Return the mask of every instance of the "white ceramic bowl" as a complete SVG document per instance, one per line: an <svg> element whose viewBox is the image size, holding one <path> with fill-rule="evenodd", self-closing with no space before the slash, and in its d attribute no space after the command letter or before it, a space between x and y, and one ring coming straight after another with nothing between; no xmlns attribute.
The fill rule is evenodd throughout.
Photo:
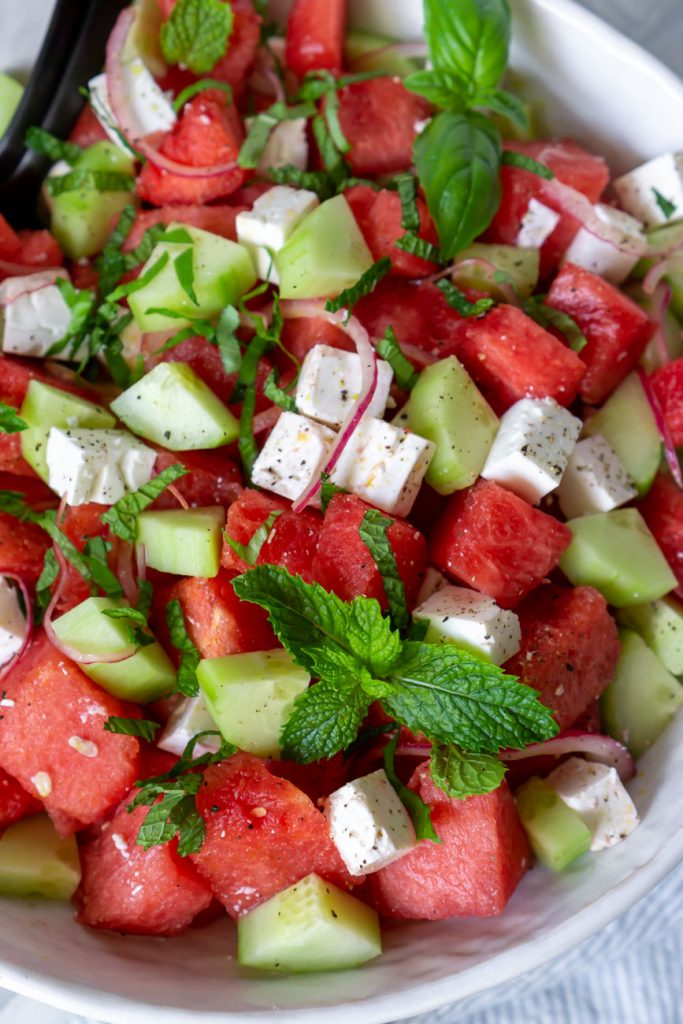
<svg viewBox="0 0 683 1024"><path fill-rule="evenodd" d="M642 761L632 791L644 822L628 840L611 850L584 858L576 868L556 877L537 867L526 877L501 918L387 926L384 956L360 971L306 977L276 978L241 972L234 959L234 929L226 921L172 940L145 940L89 931L72 923L70 907L42 902L0 901L0 986L112 1024L214 1024L241 1021L256 1024L313 1024L323 1018L330 1024L379 1024L423 1012L506 981L565 952L611 921L643 896L683 858L683 813L679 783L683 770L683 719L682 715ZM683 144L683 85L644 52L566 0L514 0L516 34L513 65L525 92L540 100L547 125L554 132L571 132L610 157L615 171ZM354 0L354 23L408 38L419 38L421 0ZM26 0L28 7L13 8L14 29L24 10L45 10L45 0ZM0 43L0 67L13 65L12 59L3 34Z"/></svg>

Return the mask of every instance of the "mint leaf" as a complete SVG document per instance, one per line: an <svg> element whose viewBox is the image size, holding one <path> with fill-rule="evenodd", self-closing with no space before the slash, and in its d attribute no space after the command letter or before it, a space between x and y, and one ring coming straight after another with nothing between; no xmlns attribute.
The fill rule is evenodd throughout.
<svg viewBox="0 0 683 1024"><path fill-rule="evenodd" d="M507 65L511 28L510 10L507 0L424 0L425 32L431 60L435 69L454 73L472 88L492 88L497 85Z"/></svg>
<svg viewBox="0 0 683 1024"><path fill-rule="evenodd" d="M445 109L463 110L466 105L466 98L468 90L468 84L457 73L441 69L424 69L408 75L404 80L404 84L407 89L426 98L435 106Z"/></svg>
<svg viewBox="0 0 683 1024"><path fill-rule="evenodd" d="M502 152L501 161L501 165L512 166L530 172L546 180L553 180L555 176L554 172L547 166L536 160L529 155L512 150L506 150Z"/></svg>
<svg viewBox="0 0 683 1024"><path fill-rule="evenodd" d="M87 559L57 525L56 520L56 510L47 510L33 520L47 533L58 547L65 558L86 582L90 582L92 575Z"/></svg>
<svg viewBox="0 0 683 1024"><path fill-rule="evenodd" d="M494 754L488 754L465 752L452 744L433 744L431 752L430 769L432 780L446 795L460 799L488 793L498 788L504 779L506 769L504 764Z"/></svg>
<svg viewBox="0 0 683 1024"><path fill-rule="evenodd" d="M45 609L49 603L52 596L52 587L59 576L60 568L53 548L49 547L45 553L41 573L36 584L36 602L39 609Z"/></svg>
<svg viewBox="0 0 683 1024"><path fill-rule="evenodd" d="M226 374L230 375L239 371L242 357L240 343L236 333L240 323L240 316L238 310L233 306L226 306L221 313L216 325L215 332L209 336L208 340L215 343L218 347L223 368Z"/></svg>
<svg viewBox="0 0 683 1024"><path fill-rule="evenodd" d="M97 170L84 168L79 168L64 175L47 175L44 184L48 194L52 199L65 193L77 191L81 192L88 191L105 192L132 191L135 185L135 177L121 172Z"/></svg>
<svg viewBox="0 0 683 1024"><path fill-rule="evenodd" d="M227 96L228 102L232 102L233 93L230 85L224 81L210 78L205 78L197 81L184 88L175 98L172 105L175 112L179 113L183 106L190 100L203 91L208 90L219 90L224 92Z"/></svg>
<svg viewBox="0 0 683 1024"><path fill-rule="evenodd" d="M316 106L310 102L301 103L291 108L281 101L273 104L266 110L256 116L250 124L246 137L241 147L237 162L240 167L251 169L257 168L267 144L273 128L279 123L284 121L310 117L316 114Z"/></svg>
<svg viewBox="0 0 683 1024"><path fill-rule="evenodd" d="M360 299L372 292L380 281L391 271L392 264L389 257L382 257L364 272L355 284L344 290L335 298L326 300L325 309L330 312L335 312L346 307L350 312Z"/></svg>
<svg viewBox="0 0 683 1024"><path fill-rule="evenodd" d="M525 104L516 96L505 89L492 89L477 92L472 101L472 106L485 108L507 119L523 131L529 131L529 120Z"/></svg>
<svg viewBox="0 0 683 1024"><path fill-rule="evenodd" d="M136 607L144 616L146 620L148 620L154 595L153 587L148 580L137 579L138 589L138 599Z"/></svg>
<svg viewBox="0 0 683 1024"><path fill-rule="evenodd" d="M110 716L104 724L104 730L114 734L134 736L141 738L149 742L153 742L156 732L160 728L160 724L155 721L149 720L120 717L121 716Z"/></svg>
<svg viewBox="0 0 683 1024"><path fill-rule="evenodd" d="M166 22L162 25L160 37L163 54L168 63L181 65L196 74L204 74L210 71L225 54L233 25L233 13L230 5L219 0L178 0Z"/></svg>
<svg viewBox="0 0 683 1024"><path fill-rule="evenodd" d="M134 543L137 533L137 516L147 507L170 485L183 476L187 474L188 470L180 464L175 464L168 467L151 480L136 491L126 495L109 508L101 517L102 522L109 526L112 533L124 540Z"/></svg>
<svg viewBox="0 0 683 1024"><path fill-rule="evenodd" d="M400 630L407 628L410 620L403 581L400 575L395 556L387 532L394 522L391 518L374 509L368 509L364 515L359 528L359 534L370 553L380 575L388 601L390 617L394 626Z"/></svg>
<svg viewBox="0 0 683 1024"><path fill-rule="evenodd" d="M275 184L284 185L315 192L322 201L332 197L337 193L337 186L330 176L326 171L311 171L303 170L293 165L285 165L277 168L271 167L267 170L268 178Z"/></svg>
<svg viewBox="0 0 683 1024"><path fill-rule="evenodd" d="M667 198L655 188L652 189L655 198L656 204L667 219L673 217L677 210L676 204Z"/></svg>
<svg viewBox="0 0 683 1024"><path fill-rule="evenodd" d="M419 374L410 361L404 355L399 345L394 328L388 325L384 337L377 342L376 347L378 355L390 364L396 383L401 390L408 391L412 390L419 378Z"/></svg>
<svg viewBox="0 0 683 1024"><path fill-rule="evenodd" d="M90 289L78 290L67 279L57 278L55 283L71 313L71 317L68 329L64 337L51 345L46 356L52 356L63 351L68 348L70 357L74 359L84 340L89 327L95 306L95 295Z"/></svg>
<svg viewBox="0 0 683 1024"><path fill-rule="evenodd" d="M117 286L107 297L108 303L114 303L146 287L163 269L169 261L170 257L168 252L163 252L157 260L135 280Z"/></svg>
<svg viewBox="0 0 683 1024"><path fill-rule="evenodd" d="M286 411L293 412L297 411L296 401L294 397L278 386L277 380L279 375L277 370L273 369L265 380L263 387L264 396L280 408ZM291 386L296 382L292 382Z"/></svg>
<svg viewBox="0 0 683 1024"><path fill-rule="evenodd" d="M33 126L28 129L25 138L26 147L48 158L55 163L62 160L70 164L74 163L82 156L83 148L76 144L62 140L43 128Z"/></svg>
<svg viewBox="0 0 683 1024"><path fill-rule="evenodd" d="M236 554L249 565L255 565L263 546L267 540L271 530L277 518L282 514L282 510L273 510L262 525L255 530L247 545L234 540L224 531L223 534L226 541Z"/></svg>
<svg viewBox="0 0 683 1024"><path fill-rule="evenodd" d="M7 490L0 490L0 512L3 512L21 521L35 522L41 517L27 504L25 496L22 492Z"/></svg>
<svg viewBox="0 0 683 1024"><path fill-rule="evenodd" d="M545 296L533 296L522 303L524 312L544 328L551 326L560 331L564 336L570 348L578 354L588 344L588 340L575 320L568 314L545 304Z"/></svg>
<svg viewBox="0 0 683 1024"><path fill-rule="evenodd" d="M166 611L166 619L172 644L181 654L177 675L177 689L186 696L193 697L199 693L199 685L197 680L196 671L201 659L198 651L187 632L183 611L179 599L175 599L168 603Z"/></svg>
<svg viewBox="0 0 683 1024"><path fill-rule="evenodd" d="M436 246L412 232L408 232L396 241L395 245L399 249L424 260L438 264L443 262L441 253Z"/></svg>
<svg viewBox="0 0 683 1024"><path fill-rule="evenodd" d="M110 618L124 620L127 627L129 641L137 649L154 644L156 639L147 631L147 619L144 613L138 609L126 606L103 609L103 614Z"/></svg>
<svg viewBox="0 0 683 1024"><path fill-rule="evenodd" d="M325 514L332 498L339 494L347 494L348 491L340 487L331 481L329 474L321 473L321 488L320 492L321 504L321 511Z"/></svg>
<svg viewBox="0 0 683 1024"><path fill-rule="evenodd" d="M87 540L83 549L83 555L88 567L92 582L104 592L108 597L118 597L122 595L123 590L119 580L109 567L108 556L113 546L101 537L92 537Z"/></svg>
<svg viewBox="0 0 683 1024"><path fill-rule="evenodd" d="M20 418L15 408L0 401L0 433L10 434L19 432L28 429L28 425L24 420Z"/></svg>
<svg viewBox="0 0 683 1024"><path fill-rule="evenodd" d="M417 840L429 840L440 845L442 841L436 832L432 823L429 805L424 802L420 795L402 783L396 774L394 766L395 753L399 738L398 732L384 749L384 765L387 776L392 786L409 813L415 830Z"/></svg>
<svg viewBox="0 0 683 1024"><path fill-rule="evenodd" d="M194 259L193 248L190 247L179 254L174 260L174 267L179 284L192 303L196 306L199 304L194 288Z"/></svg>
<svg viewBox="0 0 683 1024"><path fill-rule="evenodd" d="M369 708L370 700L357 685L338 686L322 679L296 698L293 708L283 728L280 738L282 757L304 763L331 757L351 744L354 740Z"/></svg>
<svg viewBox="0 0 683 1024"><path fill-rule="evenodd" d="M405 172L394 177L393 184L398 192L401 204L401 225L404 231L416 233L420 231L420 215L417 203L418 189L418 182L416 176L409 172Z"/></svg>
<svg viewBox="0 0 683 1024"><path fill-rule="evenodd" d="M495 305L495 301L490 298L482 298L473 303L469 301L464 293L448 279L443 278L437 282L437 286L446 299L449 305L459 313L462 317L469 318L481 316Z"/></svg>

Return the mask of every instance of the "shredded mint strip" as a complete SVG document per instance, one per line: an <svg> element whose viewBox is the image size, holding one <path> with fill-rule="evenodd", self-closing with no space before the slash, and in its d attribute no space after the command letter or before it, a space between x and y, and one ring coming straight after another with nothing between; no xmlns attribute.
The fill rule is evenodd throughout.
<svg viewBox="0 0 683 1024"><path fill-rule="evenodd" d="M403 784L396 774L394 764L395 755L399 737L398 732L390 741L384 750L384 767L388 778L397 795L408 811L415 829L416 839L421 840L429 840L437 844L442 842L432 824L429 806L422 799L420 795Z"/></svg>
<svg viewBox="0 0 683 1024"><path fill-rule="evenodd" d="M446 299L449 305L459 313L462 317L469 318L480 316L492 308L495 304L494 300L490 298L482 298L473 303L468 300L465 294L450 281L444 278L437 282L437 286Z"/></svg>
<svg viewBox="0 0 683 1024"><path fill-rule="evenodd" d="M115 716L110 716L104 724L104 730L119 735L135 736L150 742L154 741L155 735L160 726L156 721Z"/></svg>
<svg viewBox="0 0 683 1024"><path fill-rule="evenodd" d="M361 538L368 549L382 578L383 585L388 600L390 617L395 627L400 630L406 629L410 621L404 585L400 575L393 550L388 535L388 530L393 524L393 520L374 509L370 509L364 514L359 530Z"/></svg>
<svg viewBox="0 0 683 1024"><path fill-rule="evenodd" d="M389 257L384 257L372 265L358 280L355 284L341 292L336 298L326 300L325 309L331 313L345 308L351 311L361 298L371 293L382 279L390 272L392 266Z"/></svg>
<svg viewBox="0 0 683 1024"><path fill-rule="evenodd" d="M0 401L0 433L10 434L20 432L28 429L28 425L24 420L20 418L15 408Z"/></svg>
<svg viewBox="0 0 683 1024"><path fill-rule="evenodd" d="M258 527L246 545L234 540L224 531L225 540L236 554L250 566L255 565L262 549L267 540L271 530L278 517L282 514L282 510L275 510L268 515L262 526Z"/></svg>
<svg viewBox="0 0 683 1024"><path fill-rule="evenodd" d="M178 599L174 599L167 605L166 619L172 645L179 651L181 656L177 676L177 684L179 692L189 697L195 697L199 692L199 686L196 675L196 670L200 660L199 652L188 635L182 607Z"/></svg>
<svg viewBox="0 0 683 1024"><path fill-rule="evenodd" d="M165 469L149 482L136 491L126 495L108 509L101 517L102 521L107 525L113 534L126 541L135 542L137 534L137 518L140 513L159 497L166 488L182 477L187 474L188 470L180 464L174 464Z"/></svg>
<svg viewBox="0 0 683 1024"><path fill-rule="evenodd" d="M552 180L556 176L550 168L536 160L526 154L520 153L513 150L505 150L502 155L501 159L501 163L506 166L510 166L527 171L547 180Z"/></svg>
<svg viewBox="0 0 683 1024"><path fill-rule="evenodd" d="M417 382L419 374L408 359L403 355L393 327L388 326L384 337L378 341L376 346L378 355L390 364L398 387L405 391L411 391Z"/></svg>

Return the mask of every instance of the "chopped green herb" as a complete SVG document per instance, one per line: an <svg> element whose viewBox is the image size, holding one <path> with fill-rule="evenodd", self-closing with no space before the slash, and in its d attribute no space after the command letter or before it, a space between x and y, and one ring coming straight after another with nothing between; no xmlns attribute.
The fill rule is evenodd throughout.
<svg viewBox="0 0 683 1024"><path fill-rule="evenodd" d="M70 357L75 358L84 341L92 321L92 317L95 306L95 295L90 289L76 289L66 278L57 278L55 283L71 313L71 318L68 330L64 337L50 347L47 353L49 357L68 349Z"/></svg>
<svg viewBox="0 0 683 1024"><path fill-rule="evenodd" d="M129 642L137 649L154 644L156 639L147 632L147 616L138 609L126 606L103 609L103 614L110 618L123 620L126 625Z"/></svg>
<svg viewBox="0 0 683 1024"><path fill-rule="evenodd" d="M652 189L655 199L657 205L665 217L669 220L676 213L677 207L675 203L668 199L660 192L655 188Z"/></svg>
<svg viewBox="0 0 683 1024"><path fill-rule="evenodd" d="M356 283L343 291L336 298L326 300L325 309L330 312L335 312L346 307L350 312L360 299L372 292L380 281L390 272L392 264L389 257L383 257L372 265L368 270L363 273Z"/></svg>
<svg viewBox="0 0 683 1024"><path fill-rule="evenodd" d="M266 542L273 526L278 517L282 514L282 510L273 510L268 516L262 525L257 528L246 545L234 540L224 531L225 540L236 554L250 566L255 565L263 546Z"/></svg>
<svg viewBox="0 0 683 1024"><path fill-rule="evenodd" d="M45 129L33 126L29 128L26 133L25 142L26 147L48 158L55 163L62 160L69 164L75 163L82 154L83 150L81 146L60 139Z"/></svg>
<svg viewBox="0 0 683 1024"><path fill-rule="evenodd" d="M466 752L451 744L433 744L431 752L430 771L433 783L449 796L461 799L474 795L481 795L497 789L503 781L506 768L496 755Z"/></svg>
<svg viewBox="0 0 683 1024"><path fill-rule="evenodd" d="M442 841L435 830L431 820L429 807L418 794L403 784L396 774L394 764L394 760L399 737L397 732L385 748L384 755L384 766L386 774L397 795L408 811L414 826L417 840L429 840L439 845Z"/></svg>
<svg viewBox="0 0 683 1024"><path fill-rule="evenodd" d="M181 656L177 676L177 684L179 692L189 697L195 697L199 691L199 686L196 675L196 670L200 660L200 655L187 632L184 616L181 605L177 598L167 604L166 619L172 645L179 651Z"/></svg>
<svg viewBox="0 0 683 1024"><path fill-rule="evenodd" d="M134 542L137 535L137 516L146 508L170 485L189 472L182 464L174 464L165 469L150 481L134 492L125 495L102 515L101 519L117 537L130 542Z"/></svg>
<svg viewBox="0 0 683 1024"><path fill-rule="evenodd" d="M388 602L391 621L398 630L406 629L410 620L403 581L400 575L393 550L387 532L394 522L391 518L374 509L368 509L364 515L359 528L361 538L368 549L380 574Z"/></svg>
<svg viewBox="0 0 683 1024"><path fill-rule="evenodd" d="M392 326L388 326L383 338L378 341L376 346L378 355L390 364L398 387L405 391L410 391L415 386L420 374L415 369L410 361L404 356L397 339L396 334Z"/></svg>
<svg viewBox="0 0 683 1024"><path fill-rule="evenodd" d="M278 376L277 370L273 370L267 377L263 387L264 396L285 411L296 412L297 408L295 398L280 387L277 382Z"/></svg>
<svg viewBox="0 0 683 1024"><path fill-rule="evenodd" d="M45 180L45 187L49 196L53 198L68 192L81 191L114 192L123 191L131 191L135 185L135 177L120 172L95 170L84 168L79 168L64 175L49 175Z"/></svg>
<svg viewBox="0 0 683 1024"><path fill-rule="evenodd" d="M337 192L337 186L329 174L324 171L311 171L303 170L293 165L287 165L277 168L268 168L267 175L273 183L315 192L323 201L334 196Z"/></svg>
<svg viewBox="0 0 683 1024"><path fill-rule="evenodd" d="M28 429L28 425L24 420L20 418L15 408L0 401L0 433L10 434L20 432Z"/></svg>
<svg viewBox="0 0 683 1024"><path fill-rule="evenodd" d="M209 73L219 60L225 55L233 25L234 16L230 5L217 0L178 0L166 22L162 25L160 37L162 51L167 63L182 65L197 75Z"/></svg>
<svg viewBox="0 0 683 1024"><path fill-rule="evenodd" d="M169 252L164 252L160 256L148 269L135 280L119 285L108 297L108 303L114 303L144 288L159 274L169 261Z"/></svg>
<svg viewBox="0 0 683 1024"><path fill-rule="evenodd" d="M477 317L486 313L496 304L492 298L482 298L473 303L469 301L464 293L448 279L442 278L436 285L444 295L449 305L465 318Z"/></svg>
<svg viewBox="0 0 683 1024"><path fill-rule="evenodd" d="M83 549L83 555L88 566L92 583L102 590L107 597L118 597L122 595L123 590L118 579L109 567L108 556L112 549L112 545L101 537L90 537L86 542Z"/></svg>
<svg viewBox="0 0 683 1024"><path fill-rule="evenodd" d="M188 248L182 252L174 259L173 263L178 281L182 289L194 305L198 305L198 300L194 288L194 267L193 248Z"/></svg>
<svg viewBox="0 0 683 1024"><path fill-rule="evenodd" d="M546 180L552 180L555 176L554 172L548 167L526 154L511 150L506 150L502 153L501 164L528 171Z"/></svg>
<svg viewBox="0 0 683 1024"><path fill-rule="evenodd" d="M219 350L224 371L229 375L239 372L242 357L240 343L236 333L240 323L240 316L238 310L232 306L226 306L220 314L214 333L215 341Z"/></svg>
<svg viewBox="0 0 683 1024"><path fill-rule="evenodd" d="M411 232L408 232L396 241L396 247L403 251L422 259L438 264L443 262L439 249L434 245L428 241Z"/></svg>
<svg viewBox="0 0 683 1024"><path fill-rule="evenodd" d="M53 548L49 547L45 553L41 573L36 584L36 602L39 609L45 609L48 605L52 596L52 588L58 577L60 572L60 568Z"/></svg>
<svg viewBox="0 0 683 1024"><path fill-rule="evenodd" d="M309 102L290 107L282 102L276 102L267 109L253 118L238 157L238 165L244 168L256 168L259 164L273 128L280 122L314 116L316 112L315 106Z"/></svg>
<svg viewBox="0 0 683 1024"><path fill-rule="evenodd" d="M545 304L545 296L533 296L523 303L524 312L544 328L552 326L561 332L565 337L570 348L579 354L588 343L587 339L576 321L568 314Z"/></svg>
<svg viewBox="0 0 683 1024"><path fill-rule="evenodd" d="M327 510L328 505L334 496L340 494L346 494L349 492L331 481L329 474L321 473L321 488L320 492L321 504L321 509L324 514Z"/></svg>
<svg viewBox="0 0 683 1024"><path fill-rule="evenodd" d="M175 98L173 102L173 108L176 113L179 113L183 106L190 100L203 91L210 90L219 90L225 93L229 102L232 102L233 95L231 86L224 81L210 78L205 78L197 81L184 88Z"/></svg>
<svg viewBox="0 0 683 1024"><path fill-rule="evenodd" d="M104 730L115 734L139 737L150 743L154 741L155 735L160 726L156 721L141 719L128 718L116 716L110 716L104 724Z"/></svg>
<svg viewBox="0 0 683 1024"><path fill-rule="evenodd" d="M400 198L402 215L401 220L401 225L404 231L414 234L418 233L420 229L420 217L417 203L418 191L418 182L416 176L409 172L405 172L396 176L392 184L396 187Z"/></svg>

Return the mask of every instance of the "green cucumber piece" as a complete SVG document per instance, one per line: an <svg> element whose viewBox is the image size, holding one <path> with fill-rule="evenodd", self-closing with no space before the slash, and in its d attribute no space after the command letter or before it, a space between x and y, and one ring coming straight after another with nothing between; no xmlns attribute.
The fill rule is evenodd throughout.
<svg viewBox="0 0 683 1024"><path fill-rule="evenodd" d="M20 433L22 455L44 482L49 478L45 452L49 433L52 427L67 428L111 428L115 426L115 418L105 409L80 397L33 379L29 384L19 415L28 424L28 428Z"/></svg>
<svg viewBox="0 0 683 1024"><path fill-rule="evenodd" d="M310 675L295 664L290 655L282 649L269 651L237 654L202 660L197 668L197 678L205 696L210 714L217 724L224 739L241 749L261 757L280 757L280 735L297 697L307 689L310 682Z"/></svg>
<svg viewBox="0 0 683 1024"><path fill-rule="evenodd" d="M656 228L646 234L648 246L653 255L641 260L634 271L634 276L640 279L644 278L649 269L666 255L669 250L678 249L683 242L683 220L679 220ZM663 279L668 283L671 289L671 309L679 320L683 320L683 252L675 251L667 257L667 273Z"/></svg>
<svg viewBox="0 0 683 1024"><path fill-rule="evenodd" d="M570 520L567 524L573 535L573 540L560 559L560 568L574 585L591 585L601 592L609 603L617 607L625 607L659 599L677 587L677 581L654 537L638 509L628 508L590 515Z"/></svg>
<svg viewBox="0 0 683 1024"><path fill-rule="evenodd" d="M59 640L85 655L116 655L129 653L130 657L120 662L80 664L82 671L114 696L137 703L145 703L169 694L176 689L176 673L172 663L158 642L139 648L137 652L130 641L125 620L113 619L103 613L107 609L124 606L124 601L101 597L90 597L52 622Z"/></svg>
<svg viewBox="0 0 683 1024"><path fill-rule="evenodd" d="M4 73L0 72L0 138L4 135L8 128L21 101L24 91L24 87L12 77Z"/></svg>
<svg viewBox="0 0 683 1024"><path fill-rule="evenodd" d="M548 783L534 776L521 786L516 795L517 809L531 846L537 857L552 871L561 871L589 850L592 842L592 834L576 811L568 806Z"/></svg>
<svg viewBox="0 0 683 1024"><path fill-rule="evenodd" d="M302 299L335 296L355 284L373 263L373 258L352 212L344 196L340 195L323 203L310 213L293 233L287 243L274 257L280 281L280 295L282 299Z"/></svg>
<svg viewBox="0 0 683 1024"><path fill-rule="evenodd" d="M683 333L680 322L669 308L662 321L662 328L665 345L670 359L674 360L683 355ZM623 289L652 319L656 319L661 315L653 296L646 294L640 284L632 284ZM653 338L648 344L641 360L641 364L648 374L660 368L661 362L657 340Z"/></svg>
<svg viewBox="0 0 683 1024"><path fill-rule="evenodd" d="M95 255L103 248L111 232L112 223L134 196L131 190L108 191L104 192L85 188L60 194L49 200L51 211L51 230L68 256L77 260ZM111 142L101 141L87 148L73 164L73 170L84 169L115 172L130 175L136 174L133 159Z"/></svg>
<svg viewBox="0 0 683 1024"><path fill-rule="evenodd" d="M161 572L184 576L211 578L217 576L220 566L222 530L225 525L225 508L213 507L142 512L137 518L137 543L145 547L146 565Z"/></svg>
<svg viewBox="0 0 683 1024"><path fill-rule="evenodd" d="M366 904L312 873L240 917L237 922L238 960L242 966L295 973L345 969L360 966L382 953L379 919L377 913Z"/></svg>
<svg viewBox="0 0 683 1024"><path fill-rule="evenodd" d="M621 652L614 679L601 698L601 710L603 726L610 735L627 746L634 758L638 758L655 742L683 705L683 686L664 666L657 656L637 633L625 629L620 630Z"/></svg>
<svg viewBox="0 0 683 1024"><path fill-rule="evenodd" d="M191 242L158 242L141 272L141 276L165 254L169 255L168 263L146 285L129 296L129 305L136 322L143 332L176 330L198 318L211 318L218 315L227 305L234 305L256 284L257 278L251 256L245 247L222 236L180 223L168 225L167 232L181 231L190 238ZM192 253L193 275L192 287L197 300L196 304L182 287L174 261L183 253L188 251ZM177 316L168 316L147 311L160 308L169 310Z"/></svg>
<svg viewBox="0 0 683 1024"><path fill-rule="evenodd" d="M647 494L652 485L662 459L662 440L653 414L637 374L631 373L614 392L600 410L587 421L583 432L585 436L602 435L616 453L641 497Z"/></svg>
<svg viewBox="0 0 683 1024"><path fill-rule="evenodd" d="M79 884L81 872L76 837L59 838L48 815L40 814L20 821L6 828L0 839L0 894L14 897L35 896L59 900L70 900Z"/></svg>
<svg viewBox="0 0 683 1024"><path fill-rule="evenodd" d="M439 494L446 495L470 486L480 474L499 426L499 420L456 357L451 356L424 368L412 392L408 406L409 429L435 443L436 450L426 475L426 480Z"/></svg>
<svg viewBox="0 0 683 1024"><path fill-rule="evenodd" d="M672 597L667 597L660 600L619 610L617 617L620 624L638 633L659 658L667 670L676 676L683 675L683 603Z"/></svg>
<svg viewBox="0 0 683 1024"><path fill-rule="evenodd" d="M180 362L160 363L111 403L111 409L133 432L163 447L175 451L215 448L233 442L239 434L239 422L208 386L194 372L188 364Z"/></svg>
<svg viewBox="0 0 683 1024"><path fill-rule="evenodd" d="M403 56L399 51L377 52L398 42L390 37L364 30L351 28L347 33L344 45L345 62L351 72L380 72L384 74L403 78L420 69L420 61Z"/></svg>
<svg viewBox="0 0 683 1024"><path fill-rule="evenodd" d="M494 265L499 272L509 278L509 282L522 297L529 297L537 287L540 267L540 250L499 244L474 243L458 255L453 270L453 281L461 288L483 291L502 301L506 300L505 294L487 275L481 268L475 265L461 265L468 260L485 260Z"/></svg>

